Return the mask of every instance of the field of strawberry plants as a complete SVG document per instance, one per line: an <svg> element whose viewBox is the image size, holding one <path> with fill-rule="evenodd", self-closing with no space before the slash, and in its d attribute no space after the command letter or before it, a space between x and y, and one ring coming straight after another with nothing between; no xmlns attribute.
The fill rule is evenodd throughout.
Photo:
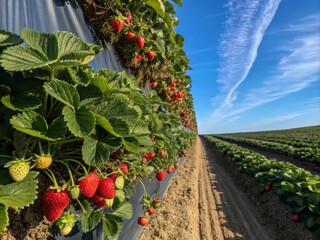
<svg viewBox="0 0 320 240"><path fill-rule="evenodd" d="M312 231L319 231L320 225L320 176L311 174L311 173L292 164L278 161L274 159L269 159L261 155L233 144L218 139L211 136L207 136L207 139L220 151L222 155L232 160L239 168L241 172L243 172L252 177L260 184L261 189L261 193L272 190L278 194L281 200L287 203L291 207L292 215L292 220L296 222L301 221Z"/></svg>
<svg viewBox="0 0 320 240"><path fill-rule="evenodd" d="M166 0L128 1L95 1L78 1L94 33L104 45L89 44L70 32L62 31L43 33L28 29L22 29L19 35L0 29L0 232L8 233L15 215L20 214L38 201L42 215L59 230L52 230L51 234L68 235L77 222L84 233L92 231L98 224L102 222L103 235L109 239L116 239L120 234L124 219L132 218L133 206L129 201L137 184L144 186L142 179L149 178L154 181L162 182L178 165L179 159L187 154L186 150L195 139L196 125L190 88L191 79L186 74L189 62L183 50L183 37L175 33L174 26L179 22L174 16L174 6ZM130 74L106 69L96 70L88 64L107 46L114 46L122 65ZM157 194L149 195L145 188L141 203L144 209L143 214L134 222L142 226L147 225L149 216L160 204Z"/></svg>
<svg viewBox="0 0 320 240"><path fill-rule="evenodd" d="M320 126L315 126L313 127L307 127L303 128L286 130L278 131L272 131L260 132L248 133L226 134L214 135L221 139L240 143L244 143L252 146L277 152L287 155L291 157L311 162L320 163Z"/></svg>

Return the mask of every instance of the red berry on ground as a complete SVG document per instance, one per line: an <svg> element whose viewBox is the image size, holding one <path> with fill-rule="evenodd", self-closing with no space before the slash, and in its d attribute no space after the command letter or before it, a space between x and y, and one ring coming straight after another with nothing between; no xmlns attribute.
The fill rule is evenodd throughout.
<svg viewBox="0 0 320 240"><path fill-rule="evenodd" d="M160 154L160 155L163 159L166 155L166 152L165 151L161 151Z"/></svg>
<svg viewBox="0 0 320 240"><path fill-rule="evenodd" d="M131 32L127 32L126 37L127 40L129 41L135 38L135 34Z"/></svg>
<svg viewBox="0 0 320 240"><path fill-rule="evenodd" d="M270 191L271 189L270 185L266 185L265 188L266 191Z"/></svg>
<svg viewBox="0 0 320 240"><path fill-rule="evenodd" d="M156 88L157 84L157 82L151 82L150 84L152 88Z"/></svg>
<svg viewBox="0 0 320 240"><path fill-rule="evenodd" d="M149 207L148 211L149 215L153 215L155 210L154 211L154 207L152 206L150 207Z"/></svg>
<svg viewBox="0 0 320 240"><path fill-rule="evenodd" d="M136 42L137 46L141 49L143 48L145 43L145 39L142 37L138 37L137 39L136 37Z"/></svg>
<svg viewBox="0 0 320 240"><path fill-rule="evenodd" d="M148 51L146 54L147 57L149 61L152 61L155 57L155 53L152 51Z"/></svg>
<svg viewBox="0 0 320 240"><path fill-rule="evenodd" d="M142 216L138 218L138 224L142 226L143 226L147 225L149 220L147 216Z"/></svg>
<svg viewBox="0 0 320 240"><path fill-rule="evenodd" d="M142 59L142 57L139 53L136 57L137 64L138 63L140 63Z"/></svg>
<svg viewBox="0 0 320 240"><path fill-rule="evenodd" d="M129 172L128 167L129 166L125 163L120 163L120 166L119 167L122 172L127 173Z"/></svg>
<svg viewBox="0 0 320 240"><path fill-rule="evenodd" d="M294 214L293 216L293 220L294 222L298 222L299 220L299 215L298 214Z"/></svg>

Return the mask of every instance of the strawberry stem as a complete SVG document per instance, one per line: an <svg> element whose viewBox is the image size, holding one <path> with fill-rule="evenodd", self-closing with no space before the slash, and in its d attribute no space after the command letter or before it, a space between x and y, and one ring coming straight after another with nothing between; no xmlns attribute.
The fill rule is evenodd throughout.
<svg viewBox="0 0 320 240"><path fill-rule="evenodd" d="M79 199L76 199L76 200L78 203L81 209L84 214L88 214L87 213L85 209Z"/></svg>
<svg viewBox="0 0 320 240"><path fill-rule="evenodd" d="M66 167L70 177L71 183L72 186L76 186L75 185L72 173L69 166L65 162L58 160L59 161L55 161L62 164Z"/></svg>
<svg viewBox="0 0 320 240"><path fill-rule="evenodd" d="M143 183L140 179L141 178L137 178L137 179L141 184L143 188L144 192L144 196L148 196L148 194L144 184Z"/></svg>
<svg viewBox="0 0 320 240"><path fill-rule="evenodd" d="M76 160L72 159L66 159L64 160L68 162L72 162L76 163L82 167L85 173L85 176L89 175L88 174L88 172L86 168L83 164Z"/></svg>
<svg viewBox="0 0 320 240"><path fill-rule="evenodd" d="M56 180L54 173L49 169L45 169L44 171L45 173L49 178L52 182L54 186L54 188L58 189L59 187L59 186Z"/></svg>

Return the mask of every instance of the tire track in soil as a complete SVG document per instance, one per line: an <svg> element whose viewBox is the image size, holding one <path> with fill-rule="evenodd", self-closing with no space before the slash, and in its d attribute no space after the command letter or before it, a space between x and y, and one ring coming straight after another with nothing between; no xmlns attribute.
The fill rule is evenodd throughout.
<svg viewBox="0 0 320 240"><path fill-rule="evenodd" d="M214 191L213 191L219 214L223 232L225 239L238 239L267 240L274 239L274 237L262 223L258 214L248 198L235 184L224 168L219 163L205 140L201 139L201 141L206 153L206 158L210 165L211 178Z"/></svg>

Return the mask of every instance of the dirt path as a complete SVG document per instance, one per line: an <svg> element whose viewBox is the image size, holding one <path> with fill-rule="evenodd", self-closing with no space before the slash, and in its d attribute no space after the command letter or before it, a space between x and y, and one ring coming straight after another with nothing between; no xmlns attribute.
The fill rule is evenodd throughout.
<svg viewBox="0 0 320 240"><path fill-rule="evenodd" d="M274 238L260 222L259 218L250 202L244 193L237 188L232 180L218 163L215 159L213 154L205 144L199 137L194 146L190 149L188 158L174 179L171 186L164 199L161 208L155 213L139 240L164 240L168 239L191 240L204 239L209 240L236 239L269 240Z"/></svg>

